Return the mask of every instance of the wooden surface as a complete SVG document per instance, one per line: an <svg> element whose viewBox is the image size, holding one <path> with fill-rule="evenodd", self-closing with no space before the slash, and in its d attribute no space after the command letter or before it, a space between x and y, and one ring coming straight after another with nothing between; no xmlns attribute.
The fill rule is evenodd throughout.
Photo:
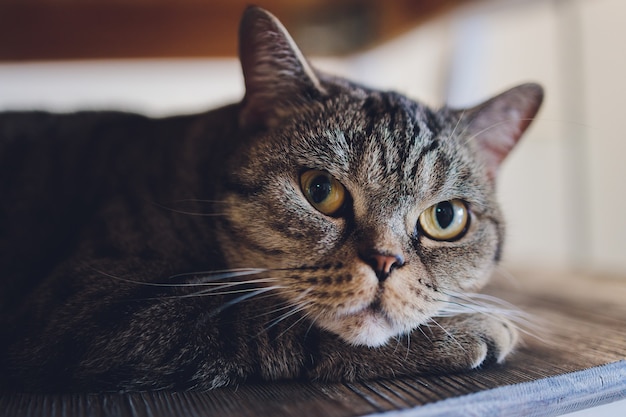
<svg viewBox="0 0 626 417"><path fill-rule="evenodd" d="M237 51L237 31L241 14L247 5L254 4L261 6L278 16L306 52L317 54L346 54L392 38L439 14L469 1L463 0L193 0L1 0L0 5L0 61L172 57L234 56Z"/></svg>
<svg viewBox="0 0 626 417"><path fill-rule="evenodd" d="M51 416L81 415L152 416L168 415L189 416L319 416L340 417L355 416L390 410L405 409L445 399L521 382L528 382L626 359L626 280L572 275L541 275L528 273L516 273L520 282L517 286L496 284L487 291L510 301L533 315L536 326L535 332L541 339L526 336L525 345L504 364L460 375L408 378L347 384L328 384L293 382L242 386L208 392L192 392L180 393L154 392L125 394L49 396L21 394L7 394L0 396L0 416L46 415Z"/></svg>

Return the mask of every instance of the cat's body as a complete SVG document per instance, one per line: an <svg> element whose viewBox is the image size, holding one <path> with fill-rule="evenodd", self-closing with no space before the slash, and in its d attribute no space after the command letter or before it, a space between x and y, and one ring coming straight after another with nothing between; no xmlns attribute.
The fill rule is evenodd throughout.
<svg viewBox="0 0 626 417"><path fill-rule="evenodd" d="M246 81L246 96L241 103L198 115L156 119L121 113L80 113L73 115L7 113L0 115L0 303L1 369L6 388L21 390L86 390L211 388L244 380L306 377L327 380L385 377L411 373L460 371L503 358L515 346L516 332L506 320L474 313L444 318L446 309L483 285L500 256L503 230L500 212L494 200L494 181L499 163L511 149L540 106L541 89L525 84L469 111L432 110L395 93L378 92L312 71L278 21L260 9L250 8L242 21L240 53ZM450 227L435 230L426 214Z"/></svg>

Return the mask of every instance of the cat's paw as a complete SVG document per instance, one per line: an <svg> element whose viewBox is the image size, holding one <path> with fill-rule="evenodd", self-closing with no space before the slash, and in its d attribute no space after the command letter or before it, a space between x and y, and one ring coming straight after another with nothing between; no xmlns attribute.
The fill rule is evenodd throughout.
<svg viewBox="0 0 626 417"><path fill-rule="evenodd" d="M473 315L463 315L437 320L438 324L445 334L444 340L448 347L447 352L454 355L456 363L463 369L474 369L493 362L501 363L515 348L519 340L518 330L507 318L478 314Z"/></svg>

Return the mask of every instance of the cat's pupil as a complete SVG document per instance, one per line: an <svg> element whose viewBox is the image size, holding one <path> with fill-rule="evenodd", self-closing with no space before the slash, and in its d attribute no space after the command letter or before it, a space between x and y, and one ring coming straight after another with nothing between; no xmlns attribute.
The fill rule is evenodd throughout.
<svg viewBox="0 0 626 417"><path fill-rule="evenodd" d="M444 201L437 204L436 211L436 218L439 225L442 229L445 229L451 225L453 221L455 213L452 204L448 201Z"/></svg>
<svg viewBox="0 0 626 417"><path fill-rule="evenodd" d="M312 201L316 204L322 203L329 196L331 192L332 187L331 183L330 178L320 175L314 179L309 187L309 195Z"/></svg>

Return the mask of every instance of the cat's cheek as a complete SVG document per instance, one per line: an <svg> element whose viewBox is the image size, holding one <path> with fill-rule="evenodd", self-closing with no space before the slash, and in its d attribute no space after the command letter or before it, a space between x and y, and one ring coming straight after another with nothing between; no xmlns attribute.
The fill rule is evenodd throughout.
<svg viewBox="0 0 626 417"><path fill-rule="evenodd" d="M428 286L421 283L427 282L428 277L420 277L420 272L414 272L405 274L393 276L387 281L382 301L382 305L385 312L401 331L398 333L406 333L425 323L441 308L442 300L445 297L437 292L432 285Z"/></svg>
<svg viewBox="0 0 626 417"><path fill-rule="evenodd" d="M495 268L495 263L489 263L476 268L468 273L474 278L470 280L459 280L459 289L465 292L470 292L477 291L484 287L487 282L491 276Z"/></svg>

